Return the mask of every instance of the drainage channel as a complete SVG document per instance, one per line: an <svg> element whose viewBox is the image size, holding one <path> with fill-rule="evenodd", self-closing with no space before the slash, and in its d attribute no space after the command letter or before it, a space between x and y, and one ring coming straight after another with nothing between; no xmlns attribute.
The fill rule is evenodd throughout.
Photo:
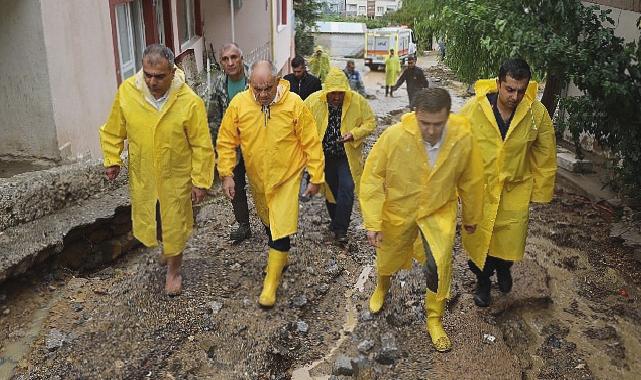
<svg viewBox="0 0 641 380"><path fill-rule="evenodd" d="M21 313L16 313L24 322L20 331L7 331L0 334L0 339L4 340L0 348L0 379L7 379L12 377L16 368L29 353L33 344L41 334L52 308L64 298L64 292L45 293L45 300L40 300L41 293L37 290L39 282L59 270L81 274L89 273L109 264L122 255L138 247L140 243L131 235L131 219L129 207L117 207L112 217L96 220L92 223L86 224L69 229L62 240L61 248L55 250L48 246L44 246L41 251L35 254L34 265L20 275L6 281L1 287L8 290L8 294L3 294L7 304L20 304ZM61 221L65 221L65 215L60 216ZM17 240L15 243L18 247L22 242ZM31 281L23 281L31 277Z"/></svg>
<svg viewBox="0 0 641 380"><path fill-rule="evenodd" d="M339 338L327 353L323 357L316 361L303 367L297 369L292 372L292 380L326 380L330 378L330 375L318 376L313 376L309 373L316 367L329 360L342 345L347 338L354 330L357 324L357 310L352 301L352 296L355 290L363 293L365 284L374 266L364 266L353 288L347 289L344 294L346 299L345 314L345 320L342 327Z"/></svg>

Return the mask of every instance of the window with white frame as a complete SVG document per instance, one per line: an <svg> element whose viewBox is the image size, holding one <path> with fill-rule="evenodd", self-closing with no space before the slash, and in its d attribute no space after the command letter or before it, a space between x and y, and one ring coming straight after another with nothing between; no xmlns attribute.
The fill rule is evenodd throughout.
<svg viewBox="0 0 641 380"><path fill-rule="evenodd" d="M286 20L288 19L287 14L288 16L287 9L287 4L288 0L276 0L277 8L277 25L280 26L287 25L288 21Z"/></svg>
<svg viewBox="0 0 641 380"><path fill-rule="evenodd" d="M177 6L177 15L179 36L181 47L181 51L184 47L196 34L195 2L194 0L178 0L176 4Z"/></svg>
<svg viewBox="0 0 641 380"><path fill-rule="evenodd" d="M165 31L164 19L163 4L163 0L155 0L154 3L155 5L154 10L154 14L155 20L158 36L158 43L164 45L166 44Z"/></svg>
<svg viewBox="0 0 641 380"><path fill-rule="evenodd" d="M119 4L115 6L115 13L120 70L121 79L124 80L133 75L142 67L142 56L145 46L144 23L141 0L135 0L128 2Z"/></svg>
<svg viewBox="0 0 641 380"><path fill-rule="evenodd" d="M359 6L358 9L358 16L362 16L367 14L367 7L365 6Z"/></svg>

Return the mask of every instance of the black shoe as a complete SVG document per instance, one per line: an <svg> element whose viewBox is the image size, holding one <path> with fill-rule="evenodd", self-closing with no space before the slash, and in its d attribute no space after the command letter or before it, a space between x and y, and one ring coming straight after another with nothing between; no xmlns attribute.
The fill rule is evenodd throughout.
<svg viewBox="0 0 641 380"><path fill-rule="evenodd" d="M247 223L240 223L237 229L231 232L229 236L232 241L238 242L242 241L251 237L251 229L249 224Z"/></svg>
<svg viewBox="0 0 641 380"><path fill-rule="evenodd" d="M478 284L473 297L476 306L481 307L488 307L491 302L490 287L491 283L488 278L488 281L480 281Z"/></svg>
<svg viewBox="0 0 641 380"><path fill-rule="evenodd" d="M507 268L501 268L496 271L497 275L497 279L499 290L503 293L508 293L512 290L513 282L510 269L509 267Z"/></svg>
<svg viewBox="0 0 641 380"><path fill-rule="evenodd" d="M335 231L335 240L340 244L347 244L348 242L347 233L342 231Z"/></svg>

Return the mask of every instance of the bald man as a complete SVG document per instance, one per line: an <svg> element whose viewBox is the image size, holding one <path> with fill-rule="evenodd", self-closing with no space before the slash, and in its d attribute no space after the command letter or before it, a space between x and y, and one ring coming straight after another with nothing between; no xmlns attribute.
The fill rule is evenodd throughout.
<svg viewBox="0 0 641 380"><path fill-rule="evenodd" d="M283 269L288 261L288 253L291 249L289 236L297 231L298 219L298 193L303 171L306 167L311 179L304 196L312 196L318 192L320 185L324 183L324 161L322 149L316 130L314 118L299 96L289 91L289 82L275 75L273 65L267 61L259 61L252 66L249 89L240 93L231 101L224 116L218 136L217 149L220 156L218 168L223 184L223 189L228 198L233 199L235 188L234 167L236 163L236 150L239 146L244 157L246 170L257 211L268 235L268 261L263 288L259 298L259 304L264 307L272 307L276 301L276 293Z"/></svg>

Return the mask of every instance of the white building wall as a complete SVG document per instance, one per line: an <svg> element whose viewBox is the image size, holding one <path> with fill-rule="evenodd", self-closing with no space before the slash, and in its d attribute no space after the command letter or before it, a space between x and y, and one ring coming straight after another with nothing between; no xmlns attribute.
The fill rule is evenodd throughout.
<svg viewBox="0 0 641 380"><path fill-rule="evenodd" d="M50 87L50 74L47 68L47 54L43 34L40 2L36 0L2 0L0 7L0 85L0 156L33 157L52 159L59 159Z"/></svg>
<svg viewBox="0 0 641 380"><path fill-rule="evenodd" d="M356 11L356 16L366 16L367 14L367 0L347 0L346 3L346 12L348 12L355 7ZM349 17L355 15L352 13L348 13Z"/></svg>
<svg viewBox="0 0 641 380"><path fill-rule="evenodd" d="M234 12L235 41L242 49L246 58L252 59L257 58L270 58L271 50L270 46L271 38L271 14L270 1L266 0L243 1L242 7ZM204 32L206 43L212 43L216 52L216 57L219 58L219 50L225 44L232 41L231 21L230 0L208 0L202 2L202 15L204 22Z"/></svg>
<svg viewBox="0 0 641 380"><path fill-rule="evenodd" d="M111 23L108 1L98 0L73 0L69 1L49 0L41 0L42 8L42 21L47 58L45 66L49 74L53 112L57 134L58 147L63 158L94 157L101 157L98 133L98 129L106 120L109 114L117 86Z"/></svg>
<svg viewBox="0 0 641 380"><path fill-rule="evenodd" d="M272 34L273 38L272 49L272 60L275 67L283 73L287 73L290 71L289 62L290 58L293 56L294 34L293 4L292 0L287 0L287 25L277 25L277 14L278 8L276 2L279 0L272 1Z"/></svg>

